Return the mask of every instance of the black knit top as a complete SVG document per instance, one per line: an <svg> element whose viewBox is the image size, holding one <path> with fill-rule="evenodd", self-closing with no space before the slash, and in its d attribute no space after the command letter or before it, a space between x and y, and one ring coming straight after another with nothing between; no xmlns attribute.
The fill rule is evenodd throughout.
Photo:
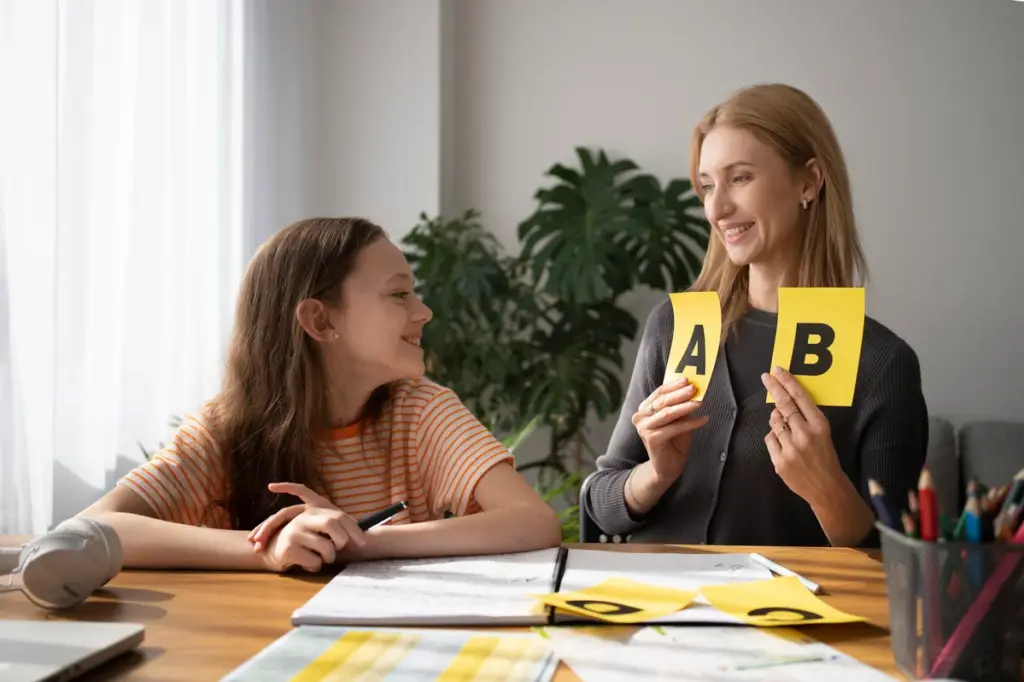
<svg viewBox="0 0 1024 682"><path fill-rule="evenodd" d="M597 459L598 468L581 503L595 523L607 534L631 536L631 542L805 546L830 544L808 503L791 491L775 472L764 439L770 430L769 417L775 405L767 402L759 374L768 371L777 315L750 309L718 355L705 397L696 415L709 414L709 422L694 432L689 458L682 475L643 519L633 519L625 506L624 484L631 469L649 458L631 418L639 405L663 380L672 339L674 316L670 301L659 304L648 317L625 400L606 453ZM919 360L910 346L882 324L868 317L865 321L860 363L852 407L820 407L830 423L832 437L842 469L868 502L868 478L875 479L883 486L892 509L906 508L908 491L915 488L926 457L928 434L927 407L922 393ZM864 547L878 544L877 532L870 532L861 543Z"/></svg>

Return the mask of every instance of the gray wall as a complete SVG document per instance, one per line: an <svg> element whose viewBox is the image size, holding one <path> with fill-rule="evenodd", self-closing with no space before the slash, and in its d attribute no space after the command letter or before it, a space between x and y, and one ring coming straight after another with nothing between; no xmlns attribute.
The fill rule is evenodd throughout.
<svg viewBox="0 0 1024 682"><path fill-rule="evenodd" d="M481 208L487 224L513 244L515 224L533 210L532 193L543 181L542 172L555 160L571 161L574 144L600 145L628 156L663 178L686 175L689 132L704 112L735 89L756 82L783 81L805 89L822 104L836 128L852 174L856 212L871 272L867 311L909 341L920 355L929 410L960 420L977 416L1024 418L1024 385L1016 351L1024 336L1024 275L1018 269L1024 244L1024 3L994 0L859 0L855 2L720 0L716 2L581 0L504 2L489 0L456 4L456 129L459 133L455 165L458 205ZM657 297L640 295L631 304L643 316Z"/></svg>
<svg viewBox="0 0 1024 682"><path fill-rule="evenodd" d="M690 130L705 110L737 88L757 82L783 81L806 89L827 110L844 147L853 178L855 206L872 274L867 311L908 340L920 355L929 410L957 421L978 417L1024 418L1024 388L1015 350L1024 335L1024 275L1016 269L1024 251L1024 76L1024 3L1007 0L797 0L696 2L677 0L312 0L253 0L247 48L250 61L248 119L250 250L287 222L314 214L361 214L380 221L398 239L413 225L419 212L482 210L485 223L511 248L517 223L533 211L532 195L553 161L572 162L575 145L598 145L631 158L660 177L685 176ZM101 491L81 489L65 471L57 476L57 520L86 504ZM639 290L626 303L642 319L663 294ZM612 424L594 424L590 442L603 449ZM546 436L537 434L523 458L535 456ZM148 444L167 437L163 434L138 434ZM133 464L130 452L117 473ZM625 351L631 367L635 343Z"/></svg>

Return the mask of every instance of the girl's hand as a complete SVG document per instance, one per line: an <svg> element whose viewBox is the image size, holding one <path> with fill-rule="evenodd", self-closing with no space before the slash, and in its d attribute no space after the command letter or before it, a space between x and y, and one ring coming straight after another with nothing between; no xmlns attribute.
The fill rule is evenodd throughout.
<svg viewBox="0 0 1024 682"><path fill-rule="evenodd" d="M356 521L339 509L328 500L314 492L304 485L292 483L271 483L268 487L272 492L290 494L301 499L302 503L283 508L266 519L250 532L248 539L255 551L260 552L267 548L270 541L280 529L310 509L319 509L337 512L339 521L350 538L359 546L365 546L365 537L362 530L358 528Z"/></svg>
<svg viewBox="0 0 1024 682"><path fill-rule="evenodd" d="M310 506L288 522L283 528L270 539L263 554L264 560L270 569L277 572L287 571L294 566L298 566L309 572L318 572L326 565L334 563L340 551L351 541L361 546L365 543L365 538L353 519L339 510Z"/></svg>

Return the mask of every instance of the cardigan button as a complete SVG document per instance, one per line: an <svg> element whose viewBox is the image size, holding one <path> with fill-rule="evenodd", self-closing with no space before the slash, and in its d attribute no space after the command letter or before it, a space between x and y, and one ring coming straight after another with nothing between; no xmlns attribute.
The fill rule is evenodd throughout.
<svg viewBox="0 0 1024 682"><path fill-rule="evenodd" d="M727 457L727 452L723 450L720 454L720 460L721 462L725 462Z"/></svg>

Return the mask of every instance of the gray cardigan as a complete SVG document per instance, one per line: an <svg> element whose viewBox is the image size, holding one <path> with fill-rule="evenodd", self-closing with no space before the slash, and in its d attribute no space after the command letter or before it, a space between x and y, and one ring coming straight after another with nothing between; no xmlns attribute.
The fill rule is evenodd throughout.
<svg viewBox="0 0 1024 682"><path fill-rule="evenodd" d="M775 472L764 442L774 404L766 404L764 389L738 405L732 392L724 343L718 354L705 400L696 414L709 414L709 422L695 432L684 472L643 520L630 517L623 496L625 480L632 468L649 457L630 419L642 400L662 383L673 332L673 312L669 300L658 305L648 317L625 400L606 453L597 459L598 471L593 477L581 502L594 522L607 534L630 535L633 542L805 546L828 546L828 541L809 505L789 489ZM925 461L928 435L927 409L921 388L920 367L914 350L894 333L870 317L866 320L853 407L821 407L830 424L833 441L843 470L868 501L867 479L874 478L884 487L892 509L906 508L907 492L915 487ZM861 545L877 545L877 532L870 532Z"/></svg>

